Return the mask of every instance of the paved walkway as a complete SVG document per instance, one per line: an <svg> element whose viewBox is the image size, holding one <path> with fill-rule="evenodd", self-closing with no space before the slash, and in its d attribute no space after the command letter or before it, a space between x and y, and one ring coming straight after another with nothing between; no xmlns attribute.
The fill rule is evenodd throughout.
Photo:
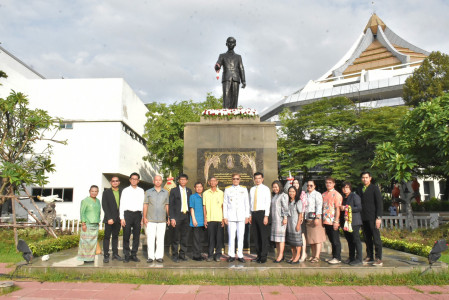
<svg viewBox="0 0 449 300"><path fill-rule="evenodd" d="M297 287L275 286L211 286L189 285L177 285L171 286L157 285L116 284L88 282L84 283L46 282L42 283L31 281L18 281L14 283L22 289L1 297L1 300L6 299L127 299L135 300L144 299L203 299L207 300L236 299L250 300L257 299L280 299L284 300L297 299L311 299L315 300L324 299L411 299L449 299L449 285L441 287L437 286L415 286L411 287L399 286L363 286L357 287L351 286L345 287L341 286L331 287Z"/></svg>

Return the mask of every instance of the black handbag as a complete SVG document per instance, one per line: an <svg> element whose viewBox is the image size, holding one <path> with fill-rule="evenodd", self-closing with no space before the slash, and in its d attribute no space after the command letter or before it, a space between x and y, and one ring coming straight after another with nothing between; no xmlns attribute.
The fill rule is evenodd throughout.
<svg viewBox="0 0 449 300"><path fill-rule="evenodd" d="M314 212L309 212L307 215L307 219L309 220L313 220L316 219L316 213Z"/></svg>

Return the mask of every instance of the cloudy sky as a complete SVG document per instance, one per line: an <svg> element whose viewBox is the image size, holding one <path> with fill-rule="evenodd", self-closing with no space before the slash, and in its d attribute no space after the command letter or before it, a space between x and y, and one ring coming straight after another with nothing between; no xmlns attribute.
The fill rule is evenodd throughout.
<svg viewBox="0 0 449 300"><path fill-rule="evenodd" d="M438 50L449 54L449 0L414 0L406 1L388 0L376 1L348 0L324 0L306 1L300 0L258 1L172 0L160 1L148 0L74 0L70 1L54 0L0 0L0 41L2 46L47 78L82 78L123 77L144 102L171 102L191 99L202 102L210 91L217 97L221 96L221 84L216 80L213 68L219 54L226 51L225 41L228 36L234 36L237 40L236 52L242 56L247 78L247 88L240 91L239 104L260 110L297 90L311 79L316 79L330 69L346 52L362 32L373 11L397 34L417 46L429 51Z"/></svg>

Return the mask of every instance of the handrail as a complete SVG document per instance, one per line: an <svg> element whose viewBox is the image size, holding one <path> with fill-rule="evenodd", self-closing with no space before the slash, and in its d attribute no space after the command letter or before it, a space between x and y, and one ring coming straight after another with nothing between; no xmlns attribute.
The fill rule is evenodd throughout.
<svg viewBox="0 0 449 300"><path fill-rule="evenodd" d="M352 77L357 75L361 75L362 72L357 72L355 73L347 74L339 76L331 77L320 80L316 80L315 83L331 81L336 79L337 80L341 80L346 78L347 77ZM418 61L406 63L398 65L390 66L377 69L374 70L391 70L395 69L404 68L408 66L420 63L421 63L425 60L420 60L422 61Z"/></svg>

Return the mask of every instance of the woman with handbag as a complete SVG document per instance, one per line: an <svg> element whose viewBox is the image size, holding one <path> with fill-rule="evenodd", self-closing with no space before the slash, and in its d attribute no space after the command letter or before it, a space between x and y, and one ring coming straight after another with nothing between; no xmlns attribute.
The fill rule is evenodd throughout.
<svg viewBox="0 0 449 300"><path fill-rule="evenodd" d="M324 228L322 224L322 213L323 199L321 194L315 190L316 185L313 180L309 180L307 184L307 191L306 195L308 204L306 214L307 240L307 244L311 246L312 257L308 260L312 263L318 263L320 260L320 255L322 244L326 239L325 232Z"/></svg>

